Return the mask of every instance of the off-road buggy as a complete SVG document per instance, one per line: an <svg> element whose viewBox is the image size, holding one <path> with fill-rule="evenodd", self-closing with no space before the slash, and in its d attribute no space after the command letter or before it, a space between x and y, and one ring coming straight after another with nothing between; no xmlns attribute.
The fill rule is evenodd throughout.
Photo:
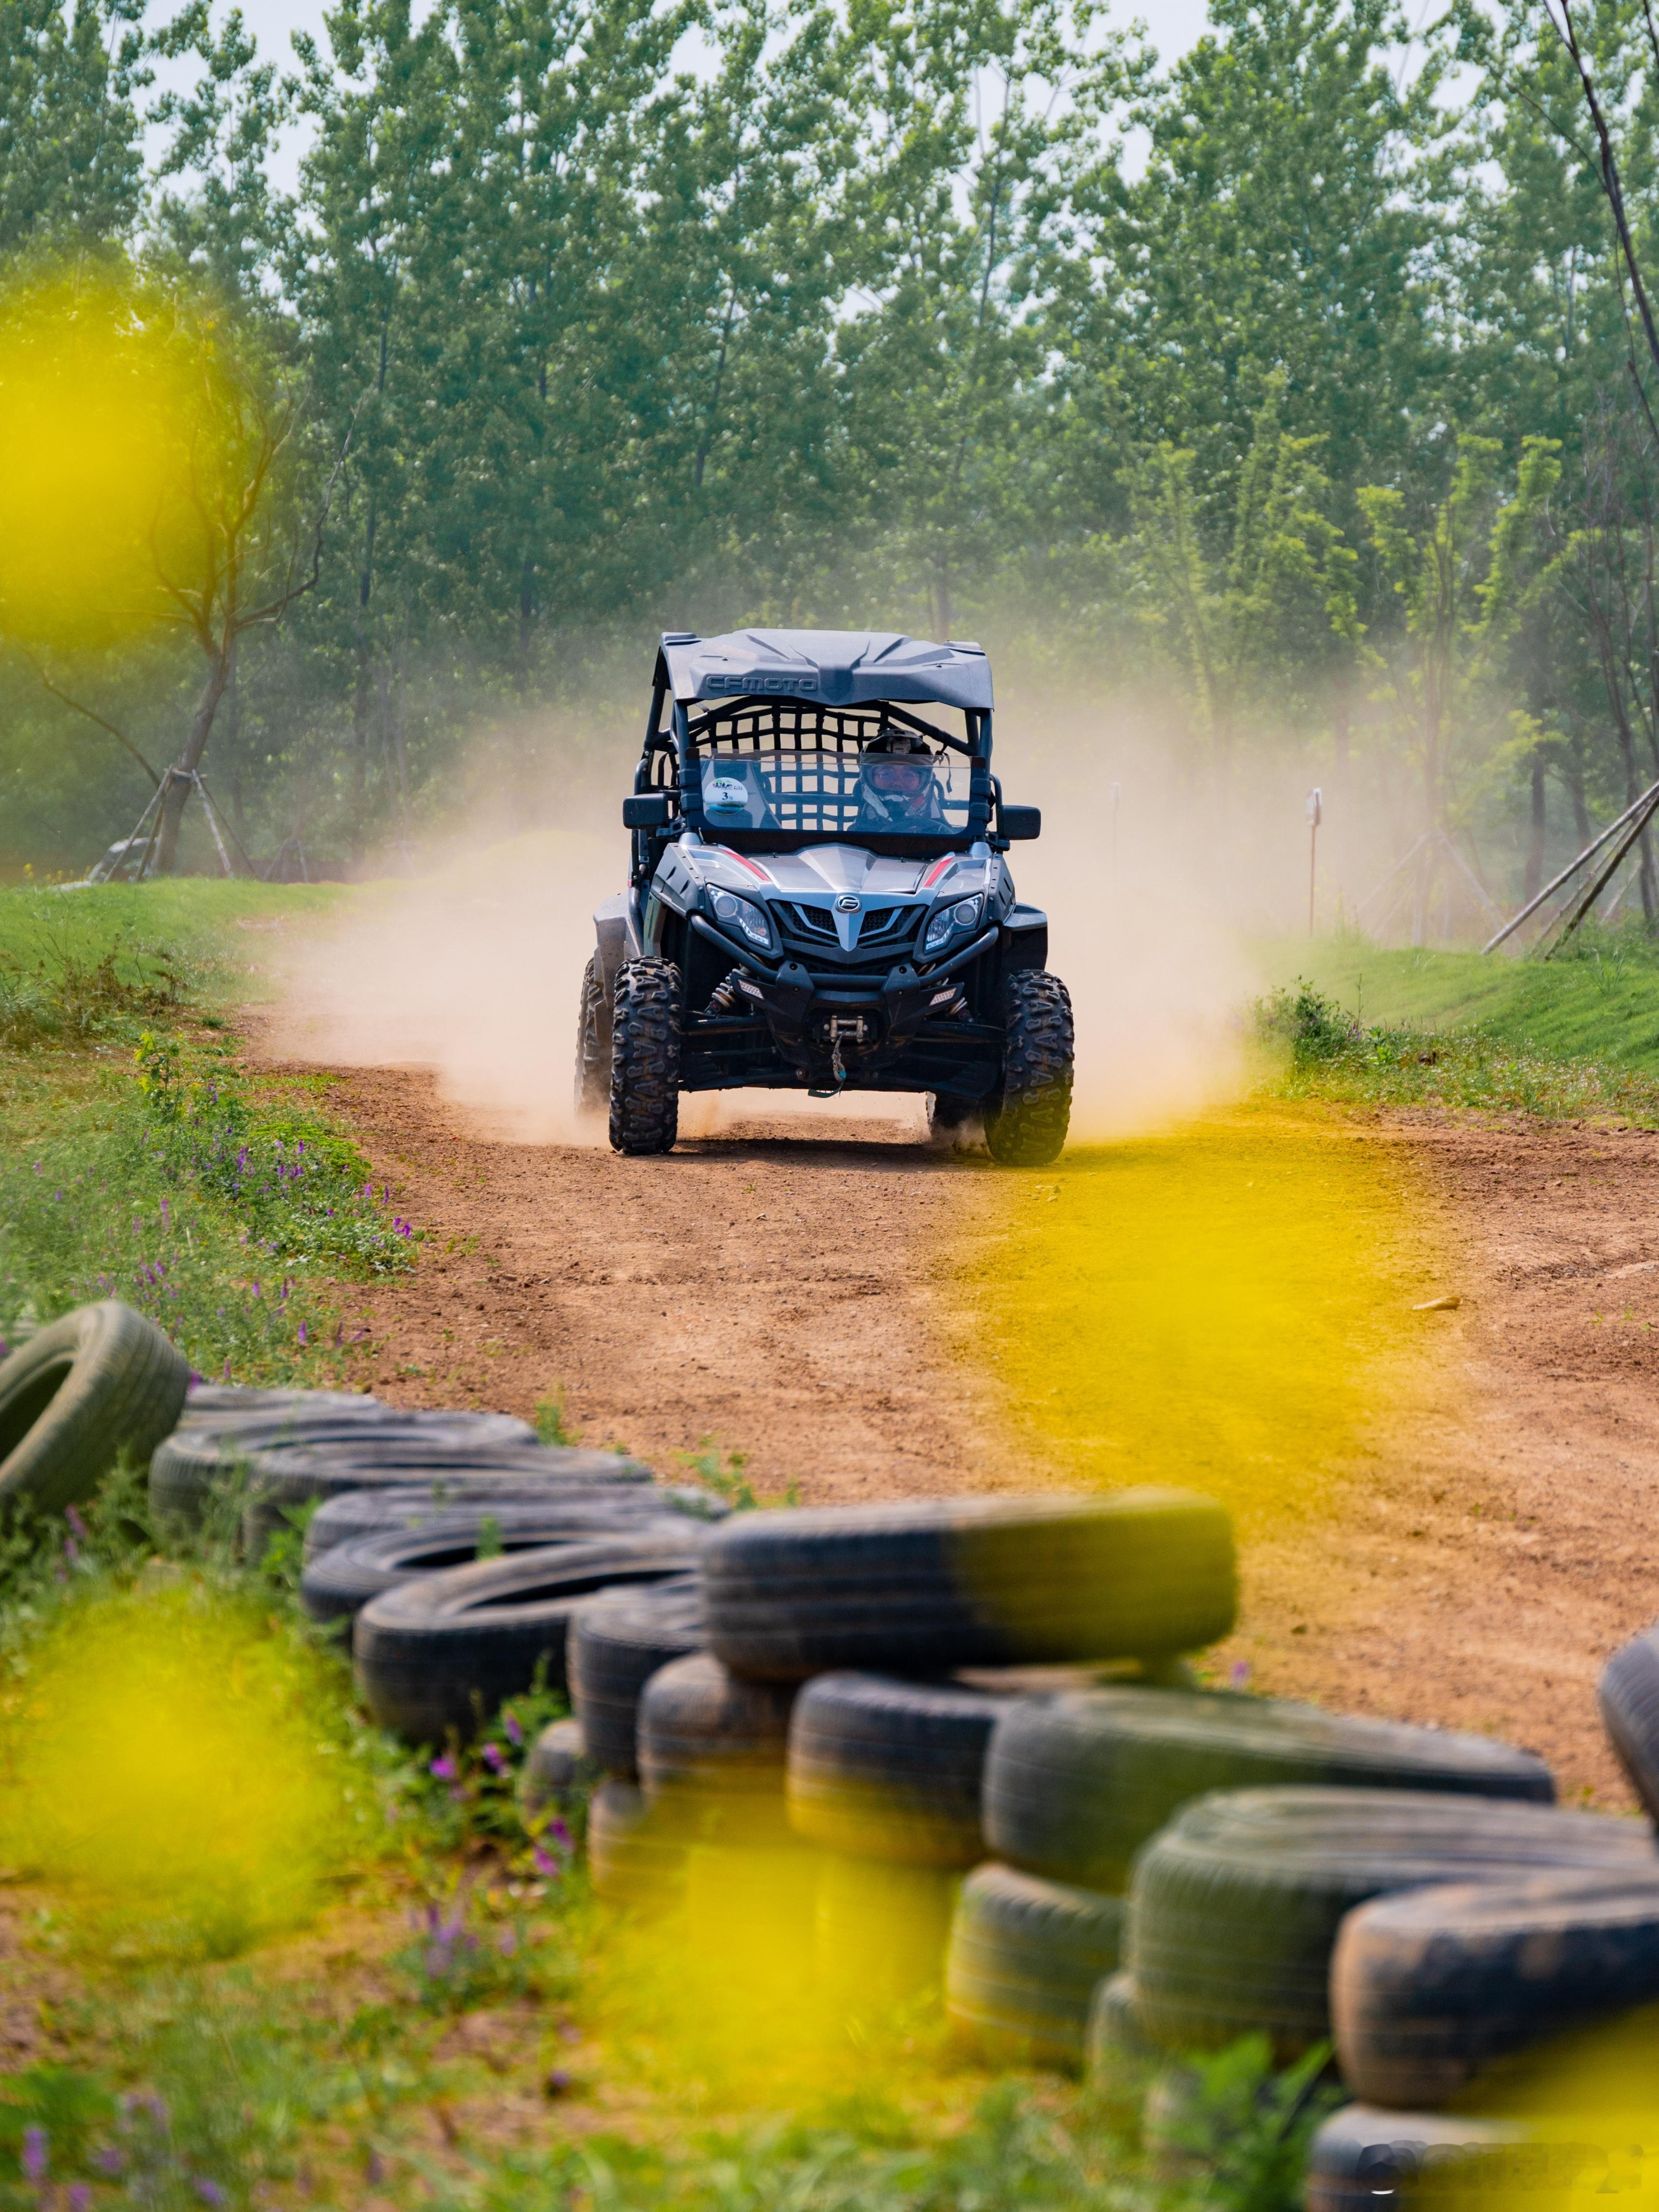
<svg viewBox="0 0 1659 2212"><path fill-rule="evenodd" d="M1005 855L1009 843L1040 834L1038 810L1005 805L991 769L993 682L982 648L876 633L750 630L704 640L684 632L662 635L644 744L623 822L633 834L629 887L596 912L597 945L581 986L576 1084L578 1109L608 1112L611 1146L626 1154L667 1152L675 1144L680 1092L753 1086L930 1094L935 1127L960 1128L981 1116L992 1157L1014 1165L1050 1162L1066 1140L1073 1080L1073 1030L1066 986L1048 970L1046 915L1018 902Z"/></svg>

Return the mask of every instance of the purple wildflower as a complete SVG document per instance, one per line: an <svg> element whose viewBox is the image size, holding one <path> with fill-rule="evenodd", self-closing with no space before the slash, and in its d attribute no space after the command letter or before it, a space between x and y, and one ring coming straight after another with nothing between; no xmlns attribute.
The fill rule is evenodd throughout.
<svg viewBox="0 0 1659 2212"><path fill-rule="evenodd" d="M574 1850L574 1839L570 1831L563 1820L556 1817L549 1824L544 1832L562 1850L568 1852Z"/></svg>
<svg viewBox="0 0 1659 2212"><path fill-rule="evenodd" d="M562 1876L563 1870L561 1862L546 1850L538 1842L533 1847L532 1862L536 1873L544 1880L556 1880Z"/></svg>
<svg viewBox="0 0 1659 2212"><path fill-rule="evenodd" d="M39 2183L45 2179L49 2164L48 2136L45 2129L35 2124L24 2130L20 2163L24 2175L31 2182Z"/></svg>
<svg viewBox="0 0 1659 2212"><path fill-rule="evenodd" d="M90 2185L77 2182L69 2187L65 2197L66 2212L91 2212L92 2198Z"/></svg>
<svg viewBox="0 0 1659 2212"><path fill-rule="evenodd" d="M483 1746L481 1755L484 1762L493 1773L499 1775L507 1770L508 1762L500 1746L492 1741Z"/></svg>
<svg viewBox="0 0 1659 2212"><path fill-rule="evenodd" d="M453 1755L447 1753L430 1762L429 1772L436 1778L445 1781L453 1781L459 1778L459 1768Z"/></svg>
<svg viewBox="0 0 1659 2212"><path fill-rule="evenodd" d="M92 2161L100 2172L111 2178L118 2177L123 2171L125 2161L122 2152L113 2145L106 2145L95 2154Z"/></svg>
<svg viewBox="0 0 1659 2212"><path fill-rule="evenodd" d="M193 2183L196 2194L204 2203L211 2206L222 2206L228 2202L227 2193L220 2185L205 2177L196 2177Z"/></svg>
<svg viewBox="0 0 1659 2212"><path fill-rule="evenodd" d="M498 1938L498 1948L502 1958L511 1958L515 1954L518 1948L518 1938L515 1931L509 1927L502 1929Z"/></svg>
<svg viewBox="0 0 1659 2212"><path fill-rule="evenodd" d="M562 2094L570 2087L573 2077L566 2069L554 2069L546 2075L544 2086L544 2094L550 2098L555 2098Z"/></svg>
<svg viewBox="0 0 1659 2212"><path fill-rule="evenodd" d="M44 1173L44 1161L37 1161L33 1165L33 1170L37 1175Z"/></svg>
<svg viewBox="0 0 1659 2212"><path fill-rule="evenodd" d="M515 1716L510 1712L504 1716L504 1732L515 1748L521 1747L524 1741L524 1734L522 1727Z"/></svg>
<svg viewBox="0 0 1659 2212"><path fill-rule="evenodd" d="M65 1508L65 1519L76 1536L82 1540L86 1539L88 1533L85 1522L77 1508L72 1504Z"/></svg>
<svg viewBox="0 0 1659 2212"><path fill-rule="evenodd" d="M302 1346L307 1346L308 1342L308 1335L306 1323L302 1320L298 1328L298 1342Z"/></svg>
<svg viewBox="0 0 1659 2212"><path fill-rule="evenodd" d="M1251 1676L1251 1669L1249 1662L1241 1661L1234 1663L1231 1670L1231 1682L1235 1690L1241 1690L1248 1686Z"/></svg>

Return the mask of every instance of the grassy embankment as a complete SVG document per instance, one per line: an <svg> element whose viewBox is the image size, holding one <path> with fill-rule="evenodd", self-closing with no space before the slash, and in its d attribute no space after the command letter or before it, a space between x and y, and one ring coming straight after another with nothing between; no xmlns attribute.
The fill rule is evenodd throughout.
<svg viewBox="0 0 1659 2212"><path fill-rule="evenodd" d="M213 1540L169 1558L132 1468L77 1518L0 1531L0 1972L14 2069L0 2078L0 2207L435 2206L446 2212L555 2212L582 2200L623 2207L932 2212L965 2203L1153 2212L1175 2202L1086 2096L1049 2078L994 2075L946 2045L935 1998L872 1991L856 1978L905 1948L892 1899L842 1882L834 1960L840 1994L826 2003L798 1868L706 1871L699 1911L633 1935L598 1913L558 1832L526 1833L512 1796L516 1765L548 1700L499 1717L475 1753L413 1759L356 1714L342 1655L308 1627L293 1600L294 1544L252 1565ZM318 910L343 895L194 884L138 891L0 893L0 1328L13 1332L83 1298L117 1293L163 1321L204 1372L325 1382L350 1364L339 1334L353 1279L415 1255L317 1085L270 1083L240 1065L228 1010L258 990L236 924ZM1225 2170L1204 2200L1237 2212L1290 2212L1297 2156L1285 2105L1261 2104L1261 2053L1218 2061L1210 2107L1236 2118Z"/></svg>
<svg viewBox="0 0 1659 2212"><path fill-rule="evenodd" d="M1556 959L1379 948L1357 938L1338 936L1271 946L1262 963L1280 993L1265 1009L1268 1041L1291 1047L1287 1064L1272 1086L1279 1095L1357 1107L1428 1107L1659 1125L1659 946L1633 931L1584 933L1568 953Z"/></svg>

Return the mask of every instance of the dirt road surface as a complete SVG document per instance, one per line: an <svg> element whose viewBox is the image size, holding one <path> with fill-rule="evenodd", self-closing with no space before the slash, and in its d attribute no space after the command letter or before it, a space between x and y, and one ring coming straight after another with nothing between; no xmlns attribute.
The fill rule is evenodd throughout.
<svg viewBox="0 0 1659 2212"><path fill-rule="evenodd" d="M666 1474L706 1438L749 1455L747 1474L763 1495L795 1482L806 1503L963 1490L1041 1475L1007 1440L971 1360L956 1356L952 1273L995 1258L1013 1185L979 1159L929 1152L894 1127L690 1139L667 1161L622 1161L603 1150L481 1141L416 1072L343 1071L331 1095L428 1239L415 1275L368 1294L366 1382L400 1403L487 1403L524 1413L558 1389L586 1441L626 1443ZM1247 1551L1242 1626L1217 1667L1248 1666L1255 1686L1358 1711L1498 1733L1546 1755L1568 1797L1630 1804L1595 1717L1594 1680L1607 1651L1659 1613L1659 1137L1568 1127L1482 1127L1426 1120L1367 1126L1363 1141L1405 1146L1444 1201L1462 1304L1431 1322L1444 1333L1442 1401L1383 1441L1375 1467L1328 1517L1256 1536Z"/></svg>

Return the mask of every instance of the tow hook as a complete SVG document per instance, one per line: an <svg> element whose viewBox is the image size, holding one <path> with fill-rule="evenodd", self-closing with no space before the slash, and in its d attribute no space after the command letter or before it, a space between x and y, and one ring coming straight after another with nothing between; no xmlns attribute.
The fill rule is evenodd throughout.
<svg viewBox="0 0 1659 2212"><path fill-rule="evenodd" d="M866 1027L864 1017L847 1017L831 1016L827 1023L826 1034L831 1048L831 1069L836 1085L843 1085L847 1079L847 1072L842 1055L842 1041L861 1043L866 1039Z"/></svg>

